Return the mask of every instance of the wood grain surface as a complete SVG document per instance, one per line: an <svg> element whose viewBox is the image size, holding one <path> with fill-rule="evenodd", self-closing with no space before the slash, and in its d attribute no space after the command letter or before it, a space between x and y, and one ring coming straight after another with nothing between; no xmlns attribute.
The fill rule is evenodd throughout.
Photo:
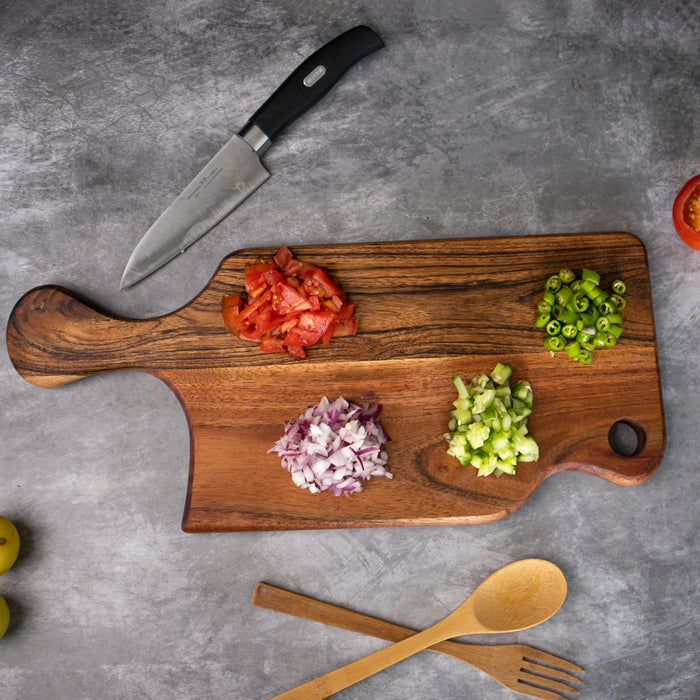
<svg viewBox="0 0 700 700"><path fill-rule="evenodd" d="M14 366L27 381L41 387L53 387L101 372L135 368L157 376L173 390L184 408L190 431L191 458L183 530L190 532L387 526L486 522L502 518L523 505L547 476L562 470L581 470L623 485L635 485L650 477L662 461L666 440L647 255L642 242L630 233L606 232L292 247L295 256L326 268L355 303L360 324L357 336L332 340L328 347L312 347L305 361L260 352L255 344L235 338L224 326L220 312L222 295L242 291L245 264L276 251L250 248L227 257L204 290L184 307L155 319L127 319L99 309L69 290L54 286L36 287L18 301L7 324L7 347ZM382 423L392 440L387 447L393 479L374 478L359 495L335 497L327 493L313 495L296 487L276 455L267 453L288 422L325 395L356 400L372 390L383 405ZM534 410L527 426L540 445L540 460L519 465L515 476L476 478L476 469L462 467L445 453L444 434L455 393L450 377L457 371L465 378L490 371L499 359L513 366L513 380L528 379L534 387ZM583 367L560 353L553 357L543 346L543 332L534 328L535 306L546 278L564 266L579 271L584 266L599 270L604 287L618 276L627 282L624 335L617 347L596 352L594 363ZM620 421L634 432L633 454L621 455L611 446L609 431Z"/></svg>

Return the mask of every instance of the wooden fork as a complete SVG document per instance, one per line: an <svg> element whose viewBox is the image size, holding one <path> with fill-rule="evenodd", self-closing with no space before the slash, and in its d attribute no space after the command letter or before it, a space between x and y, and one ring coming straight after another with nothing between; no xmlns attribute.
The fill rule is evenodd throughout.
<svg viewBox="0 0 700 700"><path fill-rule="evenodd" d="M475 645L444 640L429 649L464 661L488 674L505 687L520 693L545 700L559 700L566 697L555 691L578 694L579 690L569 684L573 682L582 683L580 679L567 671L584 672L582 667L553 655L523 644L491 645ZM252 603L256 606L289 614L353 631L371 635L396 643L417 631L279 588L259 581L253 592Z"/></svg>

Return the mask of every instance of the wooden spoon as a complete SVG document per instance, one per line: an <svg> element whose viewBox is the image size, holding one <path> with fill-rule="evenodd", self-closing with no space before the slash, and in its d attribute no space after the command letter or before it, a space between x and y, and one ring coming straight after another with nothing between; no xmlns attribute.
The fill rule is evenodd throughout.
<svg viewBox="0 0 700 700"><path fill-rule="evenodd" d="M441 621L421 632L271 698L271 700L307 700L325 698L441 641L455 637L471 634L502 633L526 629L545 621L557 612L565 600L567 589L566 579L560 569L549 561L538 559L525 559L508 564L487 577L459 607Z"/></svg>

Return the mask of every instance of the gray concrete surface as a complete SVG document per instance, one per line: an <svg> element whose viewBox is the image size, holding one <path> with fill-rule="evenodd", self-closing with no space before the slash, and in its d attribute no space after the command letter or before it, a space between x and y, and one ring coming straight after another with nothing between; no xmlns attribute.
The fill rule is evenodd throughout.
<svg viewBox="0 0 700 700"><path fill-rule="evenodd" d="M74 289L120 315L143 317L169 312L199 293L224 255L245 246L617 230L631 230L648 246L668 435L665 460L651 480L629 489L574 472L554 476L514 515L490 525L306 532L187 535L180 528L189 465L186 417L169 389L148 375L132 371L100 376L53 390L35 388L17 376L4 347L0 353L0 512L17 521L23 544L20 560L0 581L13 615L10 629L0 644L0 696L5 700L142 698L257 699L275 694L382 646L383 642L255 608L249 602L254 585L260 579L416 627L429 626L454 608L488 573L514 559L535 555L556 561L568 578L569 594L563 609L546 624L505 638L538 646L586 666L583 698L696 698L700 693L698 661L698 467L700 255L680 242L671 223L671 203L683 182L700 171L698 7L684 0L663 2L454 0L332 3L320 0L153 0L81 0L0 1L0 314L5 322L19 296L36 285L53 282ZM331 94L278 140L265 159L274 179L188 252L133 289L118 291L123 266L143 232L200 167L304 57L336 34L362 22L381 33L388 48L359 64ZM343 698L512 698L514 694L465 664L425 652L338 695Z"/></svg>

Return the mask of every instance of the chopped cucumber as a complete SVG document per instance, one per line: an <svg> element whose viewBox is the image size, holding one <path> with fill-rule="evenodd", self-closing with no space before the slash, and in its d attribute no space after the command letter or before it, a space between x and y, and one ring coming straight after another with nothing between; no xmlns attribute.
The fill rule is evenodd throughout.
<svg viewBox="0 0 700 700"><path fill-rule="evenodd" d="M500 362L498 362L496 366L492 372L490 376L497 385L501 385L508 381L512 373L512 368L509 366Z"/></svg>
<svg viewBox="0 0 700 700"><path fill-rule="evenodd" d="M478 476L503 473L514 475L517 463L536 461L539 457L539 447L527 428L527 418L532 413L533 393L529 382L521 380L511 389L510 382L513 368L499 361L490 375L479 374L467 385L458 373L452 376L452 381L457 393L457 398L453 403L454 409L450 411L449 430L445 435L448 444L447 453L455 458L463 466L471 465L477 469Z"/></svg>

